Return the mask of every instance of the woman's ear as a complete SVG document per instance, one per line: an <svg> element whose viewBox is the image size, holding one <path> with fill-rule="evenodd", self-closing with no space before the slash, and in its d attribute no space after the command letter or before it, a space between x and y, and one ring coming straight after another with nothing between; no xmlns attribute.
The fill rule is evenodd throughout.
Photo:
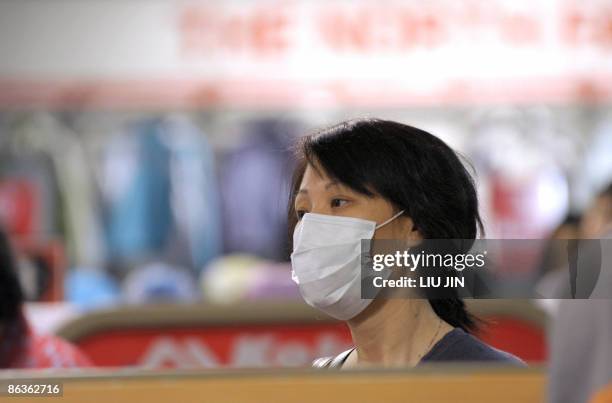
<svg viewBox="0 0 612 403"><path fill-rule="evenodd" d="M406 216L400 216L401 221L400 222L402 230L404 231L403 238L409 241L419 241L423 239L423 237L419 230L416 227L413 221L410 217Z"/></svg>

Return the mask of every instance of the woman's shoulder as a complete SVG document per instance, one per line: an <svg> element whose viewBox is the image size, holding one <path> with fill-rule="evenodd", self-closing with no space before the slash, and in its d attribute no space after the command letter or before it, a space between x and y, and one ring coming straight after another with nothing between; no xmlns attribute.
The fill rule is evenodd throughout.
<svg viewBox="0 0 612 403"><path fill-rule="evenodd" d="M422 359L421 362L460 361L485 361L496 362L519 366L526 366L526 363L519 358L507 352L495 348L487 344L470 334L459 328L455 328L444 336Z"/></svg>

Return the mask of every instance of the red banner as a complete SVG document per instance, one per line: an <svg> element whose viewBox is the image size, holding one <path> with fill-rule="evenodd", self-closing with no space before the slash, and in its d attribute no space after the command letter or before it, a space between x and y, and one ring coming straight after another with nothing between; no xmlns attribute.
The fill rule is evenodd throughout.
<svg viewBox="0 0 612 403"><path fill-rule="evenodd" d="M78 340L77 345L99 366L139 366L154 368L274 367L308 366L315 358L334 355L350 347L352 343L348 329L344 323L327 323L323 324L285 324L196 327L118 329L102 331ZM486 319L491 323L478 336L493 346L512 353L527 361L536 362L544 361L546 357L545 337L541 329L521 320L500 317Z"/></svg>

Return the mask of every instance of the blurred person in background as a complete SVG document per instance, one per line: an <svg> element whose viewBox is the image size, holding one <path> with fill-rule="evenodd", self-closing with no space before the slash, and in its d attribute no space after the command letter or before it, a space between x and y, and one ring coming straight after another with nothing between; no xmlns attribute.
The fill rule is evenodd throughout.
<svg viewBox="0 0 612 403"><path fill-rule="evenodd" d="M571 215L555 230L551 236L543 257L540 272L541 277L537 287L540 294L549 298L575 298L578 276L581 276L583 284L590 275L591 281L596 283L601 263L598 257L600 253L600 243L588 241L603 238L612 231L612 182L602 189L577 221ZM589 264L583 259L580 266L584 268L590 266L589 270L583 269L582 273L577 272L578 262L578 249L583 250L592 249ZM549 312L554 314L558 308L557 300L539 300ZM568 240L567 244L561 240Z"/></svg>
<svg viewBox="0 0 612 403"><path fill-rule="evenodd" d="M91 366L90 361L81 351L69 343L57 337L50 335L37 334L30 326L23 312L24 296L17 276L15 262L8 237L2 229L0 229L0 363L0 369L51 368L65 368Z"/></svg>
<svg viewBox="0 0 612 403"><path fill-rule="evenodd" d="M472 179L455 152L442 141L428 132L396 122L373 119L361 119L342 123L304 138L298 148L298 165L295 172L289 207L290 230L293 234L292 274L306 303L348 324L355 347L336 356L316 360L314 366L328 368L347 368L372 365L385 367L412 366L428 362L453 361L485 361L524 365L517 357L489 346L470 334L477 326L477 320L467 311L463 300L458 297L441 299L377 298L373 300L361 298L360 239L391 239L417 242L424 239L475 239L481 226L476 190Z"/></svg>
<svg viewBox="0 0 612 403"><path fill-rule="evenodd" d="M600 263L597 283L590 299L576 300L563 299L559 301L559 305L550 329L550 372L549 395L551 402L586 402L612 382L612 301L609 297L612 284L612 212L612 183L597 196L585 213L581 226L582 238L602 240L597 242L601 244L600 255L593 258ZM581 269L586 265L580 265L578 276L582 276ZM588 259L593 257L585 256L581 259ZM562 297L568 298L565 292Z"/></svg>
<svg viewBox="0 0 612 403"><path fill-rule="evenodd" d="M589 207L585 212L583 220L581 221L580 230L582 237L587 239L592 238L600 238L604 235L612 231L612 183L610 183L601 191Z"/></svg>
<svg viewBox="0 0 612 403"><path fill-rule="evenodd" d="M551 233L548 238L545 246L537 275L538 279L537 290L540 295L547 297L556 296L561 282L567 285L569 281L568 260L568 241L581 238L581 215L569 213L564 219ZM557 307L557 300L551 299L540 299L535 301L544 309L553 315Z"/></svg>
<svg viewBox="0 0 612 403"><path fill-rule="evenodd" d="M578 239L581 237L580 232L581 216L577 214L569 213L563 220L551 233L548 238L549 241L545 248L544 254L540 268L540 275L545 275L553 271L563 268L567 265L567 252L565 248L559 247L563 244L555 241L561 240Z"/></svg>

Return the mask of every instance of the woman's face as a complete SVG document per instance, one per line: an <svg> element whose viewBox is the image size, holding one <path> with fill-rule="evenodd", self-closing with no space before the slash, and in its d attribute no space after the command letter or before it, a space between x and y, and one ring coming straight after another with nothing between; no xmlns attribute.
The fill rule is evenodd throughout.
<svg viewBox="0 0 612 403"><path fill-rule="evenodd" d="M306 213L312 213L337 216L351 217L374 221L379 225L398 212L389 201L377 195L371 197L355 192L348 187L328 177L322 169L315 169L309 164L306 169L296 197L294 207L299 219ZM413 231L413 222L409 217L402 215L376 231L373 239L419 239L420 237L417 231Z"/></svg>
<svg viewBox="0 0 612 403"><path fill-rule="evenodd" d="M603 236L612 229L612 198L599 196L595 200L585 213L581 223L581 230L583 238L597 238Z"/></svg>

